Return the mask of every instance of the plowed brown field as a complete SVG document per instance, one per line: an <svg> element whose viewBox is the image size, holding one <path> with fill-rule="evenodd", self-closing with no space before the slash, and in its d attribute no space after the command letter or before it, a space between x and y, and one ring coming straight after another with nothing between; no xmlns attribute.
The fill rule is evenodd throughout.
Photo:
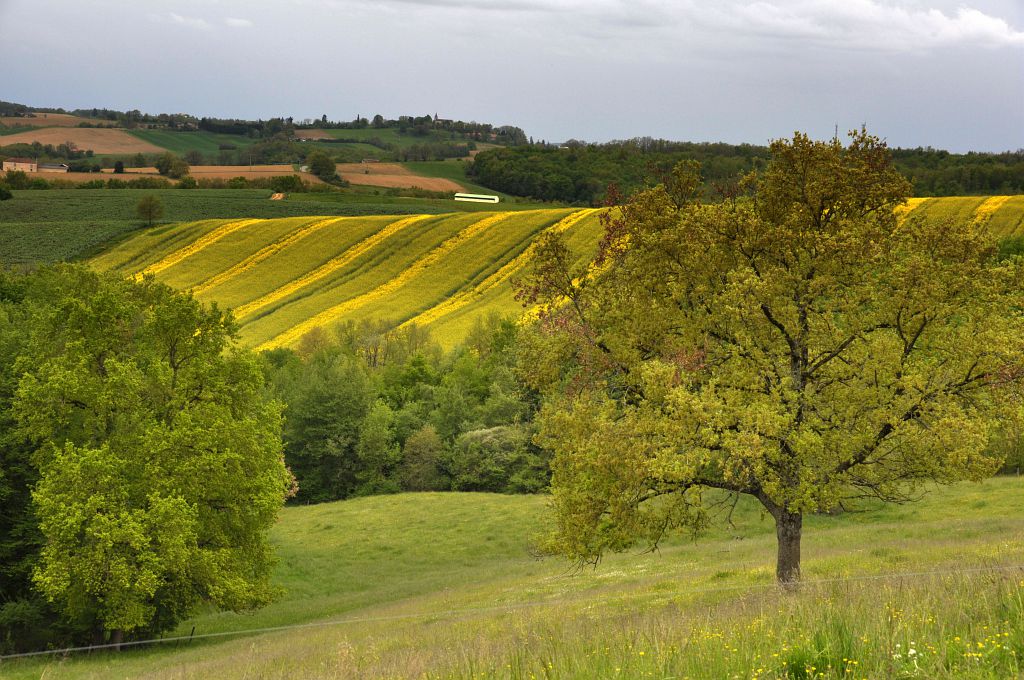
<svg viewBox="0 0 1024 680"><path fill-rule="evenodd" d="M120 129L77 128L73 127L51 127L17 133L12 135L7 135L2 138L3 145L38 142L44 144L58 145L67 142L72 142L81 150L91 150L97 154L161 153L166 150L139 139Z"/></svg>
<svg viewBox="0 0 1024 680"><path fill-rule="evenodd" d="M464 187L451 180L442 178L428 177L417 175L401 165L388 163L350 163L352 164L337 164L337 172L344 179L353 184L391 188L417 188L434 191L452 191L459 192L464 191Z"/></svg>
<svg viewBox="0 0 1024 680"><path fill-rule="evenodd" d="M333 139L334 137L325 130L316 128L307 129L295 130L294 137L300 139L310 139L314 140L327 139Z"/></svg>
<svg viewBox="0 0 1024 680"><path fill-rule="evenodd" d="M85 122L96 125L105 125L116 126L116 122L96 119L84 118L68 114L46 113L39 113L32 117L0 117L0 123L10 127L76 127L81 123Z"/></svg>

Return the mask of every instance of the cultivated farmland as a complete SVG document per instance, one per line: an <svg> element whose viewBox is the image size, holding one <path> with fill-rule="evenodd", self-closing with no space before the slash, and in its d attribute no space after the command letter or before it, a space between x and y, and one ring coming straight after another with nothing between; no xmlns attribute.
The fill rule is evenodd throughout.
<svg viewBox="0 0 1024 680"><path fill-rule="evenodd" d="M448 178L423 176L417 174L405 166L391 163L354 163L337 165L337 172L342 178L353 184L394 188L417 188L436 191L451 191L458 192L466 190L462 185Z"/></svg>
<svg viewBox="0 0 1024 680"><path fill-rule="evenodd" d="M206 220L145 231L92 260L96 267L133 274L150 273L173 287L192 290L199 299L235 308L244 342L262 349L295 345L307 331L349 320L382 319L397 325L413 322L430 328L444 344L456 344L480 314L493 310L514 315L521 309L513 297L511 280L527 266L529 248L539 234L547 230L562 232L579 256L594 247L602 230L597 209L547 209L511 212L365 217L312 216L283 219Z"/></svg>
<svg viewBox="0 0 1024 680"><path fill-rule="evenodd" d="M386 320L397 326L415 324L429 328L446 346L460 342L477 318L488 313L519 314L522 308L514 299L511 281L526 270L535 238L544 231L560 232L578 258L592 251L601 235L600 210L563 208L506 212L487 212L360 217L298 216L282 219L204 220L146 231L92 260L98 267L130 274L151 273L175 288L191 289L201 301L216 301L235 310L244 342L260 349L296 345L306 333L347 321ZM914 199L900 211L905 218L980 220L1000 238L1024 232L1024 196Z"/></svg>
<svg viewBox="0 0 1024 680"><path fill-rule="evenodd" d="M57 146L69 142L75 145L78 149L91 150L96 154L115 154L160 153L165 149L135 137L121 129L62 127L46 127L4 136L3 145L23 143L29 144L36 142Z"/></svg>
<svg viewBox="0 0 1024 680"><path fill-rule="evenodd" d="M117 122L104 119L95 119L85 118L69 114L51 113L37 113L33 116L8 116L0 117L0 124L10 127L76 127L83 123L106 126L117 127Z"/></svg>

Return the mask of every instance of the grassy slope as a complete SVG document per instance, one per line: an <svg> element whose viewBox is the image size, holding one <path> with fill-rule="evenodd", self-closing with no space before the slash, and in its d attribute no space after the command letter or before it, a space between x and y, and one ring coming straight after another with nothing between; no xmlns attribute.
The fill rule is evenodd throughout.
<svg viewBox="0 0 1024 680"><path fill-rule="evenodd" d="M530 538L544 526L544 498L469 494L409 494L286 509L272 536L280 559L275 578L286 591L279 601L252 615L208 613L181 625L178 632L199 634L344 619L357 622L115 655L59 661L19 662L0 667L5 677L285 678L289 677L712 678L848 677L1017 678L1024 649L1024 572L1011 570L937 575L922 574L1024 564L1024 479L1004 478L935 490L916 504L806 520L803 575L809 582L800 593L779 593L771 583L775 539L772 525L752 502L741 501L728 528L720 515L709 534L695 542L674 538L656 553L612 555L593 570L574 571L558 558L538 561L530 555Z"/></svg>
<svg viewBox="0 0 1024 680"><path fill-rule="evenodd" d="M127 131L132 135L142 140L171 151L176 154L183 155L190 151L198 151L206 155L216 156L220 149L220 145L229 145L239 149L247 147L258 141L250 138L239 135L218 134L206 131L192 131L178 132L163 130L136 129Z"/></svg>
<svg viewBox="0 0 1024 680"><path fill-rule="evenodd" d="M466 168L468 161L453 159L454 160L418 162L409 162L402 164L413 172L422 176L443 178L452 180L465 187L469 192L500 196L503 200L507 200L510 196L478 184L472 183L467 179Z"/></svg>
<svg viewBox="0 0 1024 680"><path fill-rule="evenodd" d="M272 218L314 215L358 215L433 214L457 211L482 211L494 207L440 200L385 196L369 192L291 194L286 201L269 201L270 190L96 190L70 189L68 190L16 191L14 200L0 202L0 265L80 259L92 255L138 229L141 225L135 215L135 208L142 195L156 194L165 205L163 223L186 222L210 218ZM530 209L537 205L524 202L507 205L505 209Z"/></svg>
<svg viewBox="0 0 1024 680"><path fill-rule="evenodd" d="M313 318L323 328L344 320L387 319L398 325L459 294L467 294L463 304L429 324L437 337L448 345L459 343L474 319L491 310L516 315L521 309L513 297L509 278L520 271L515 265L499 274L499 270L521 254L539 233L577 211L563 208L505 213L506 218L476 232L474 225L490 218L490 213L455 213L422 219L391 233L386 229L403 218L364 217L331 221L313 217L255 222L233 232L225 219L149 230L113 248L93 260L96 267L131 273L156 265L158 278L177 288L197 288L198 297L238 309L243 341L254 346L270 342L291 344L302 336L278 337ZM595 212L568 230L567 236L578 254L595 246L601 229ZM211 241L199 250L190 245L201 237ZM495 282L470 296L485 281ZM248 304L266 299L272 298L249 310ZM289 283L300 280L304 285L290 288ZM217 239L217 230L229 230Z"/></svg>

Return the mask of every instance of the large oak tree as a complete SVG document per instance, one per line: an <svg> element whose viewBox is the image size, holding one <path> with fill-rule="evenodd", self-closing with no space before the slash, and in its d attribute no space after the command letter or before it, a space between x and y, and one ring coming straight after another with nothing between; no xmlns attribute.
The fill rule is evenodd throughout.
<svg viewBox="0 0 1024 680"><path fill-rule="evenodd" d="M816 142L801 134L773 143L770 166L719 203L697 201L696 167L682 163L661 185L637 194L609 219L601 249L593 261L576 264L559 237L548 237L539 249L533 273L520 292L541 305L541 316L526 339L524 368L534 385L547 393L538 442L554 451L552 488L558 528L555 546L573 558L589 561L642 540L657 542L666 532L680 527L699 528L707 521L707 489L754 496L775 520L778 542L777 577L783 583L799 579L803 515L833 510L859 498L910 501L925 483L984 478L998 467L985 448L995 422L1010 415L1024 370L1024 282L1018 261L998 261L984 225L896 218L910 186L893 168L885 144L859 130L846 146L840 141Z"/></svg>

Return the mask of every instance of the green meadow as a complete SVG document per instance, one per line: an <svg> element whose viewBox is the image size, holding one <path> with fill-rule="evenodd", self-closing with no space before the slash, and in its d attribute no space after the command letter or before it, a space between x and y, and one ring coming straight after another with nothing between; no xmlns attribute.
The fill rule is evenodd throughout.
<svg viewBox="0 0 1024 680"><path fill-rule="evenodd" d="M804 584L794 592L780 591L774 583L774 524L752 502L722 503L709 532L700 538L675 537L651 553L637 548L581 570L557 558L538 558L533 542L547 527L545 497L428 493L366 498L323 505L285 508L272 535L279 559L275 580L282 590L277 602L252 614L206 613L182 624L175 633L198 639L115 653L3 662L0 675L10 678L337 678L572 678L1014 678L1024 673L1024 480L1016 476L930 489L921 502L903 506L865 506L842 515L808 517L804 542ZM240 636L201 638L205 635L289 626L299 628Z"/></svg>

